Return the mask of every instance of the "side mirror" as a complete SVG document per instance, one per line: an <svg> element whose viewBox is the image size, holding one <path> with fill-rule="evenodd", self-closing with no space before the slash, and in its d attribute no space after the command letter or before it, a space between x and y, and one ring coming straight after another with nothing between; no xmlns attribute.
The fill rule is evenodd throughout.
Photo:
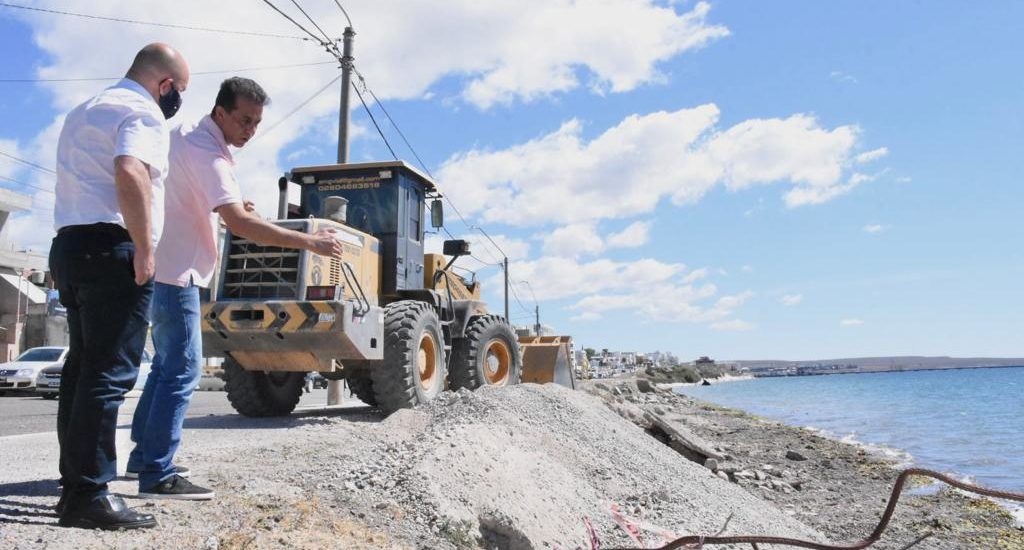
<svg viewBox="0 0 1024 550"><path fill-rule="evenodd" d="M444 226L444 215L443 204L440 199L434 199L431 203L430 207L431 221L432 227L436 229Z"/></svg>
<svg viewBox="0 0 1024 550"><path fill-rule="evenodd" d="M470 253L469 243L464 240L446 240L443 244L443 254L455 258L462 256L469 255Z"/></svg>

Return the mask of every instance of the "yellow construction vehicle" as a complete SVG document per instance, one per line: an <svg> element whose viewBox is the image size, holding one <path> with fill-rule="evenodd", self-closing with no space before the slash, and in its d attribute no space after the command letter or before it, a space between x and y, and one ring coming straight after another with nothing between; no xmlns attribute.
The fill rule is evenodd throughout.
<svg viewBox="0 0 1024 550"><path fill-rule="evenodd" d="M228 398L236 410L248 416L288 415L299 401L306 372L319 372L330 380L344 379L357 398L388 413L427 402L446 389L515 384L522 380L573 385L567 341L529 340L521 345L506 318L489 313L481 299L479 283L467 281L452 271L452 264L470 251L466 240L445 241L444 255L424 253L425 215L428 199L432 227L443 226L443 210L434 182L402 161L295 168L282 179L278 226L310 233L325 227L333 228L344 249L342 259L325 258L307 251L260 245L228 232L222 254L215 300L204 305L202 312L204 355L223 358ZM287 205L288 186L300 185L300 205ZM524 377L524 349L528 362Z"/></svg>

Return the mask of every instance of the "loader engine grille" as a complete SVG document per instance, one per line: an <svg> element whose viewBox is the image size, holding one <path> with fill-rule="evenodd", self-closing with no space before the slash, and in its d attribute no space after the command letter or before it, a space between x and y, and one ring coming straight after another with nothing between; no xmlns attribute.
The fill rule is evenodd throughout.
<svg viewBox="0 0 1024 550"><path fill-rule="evenodd" d="M232 235L224 274L223 299L300 299L299 270L302 250L261 245L241 237Z"/></svg>

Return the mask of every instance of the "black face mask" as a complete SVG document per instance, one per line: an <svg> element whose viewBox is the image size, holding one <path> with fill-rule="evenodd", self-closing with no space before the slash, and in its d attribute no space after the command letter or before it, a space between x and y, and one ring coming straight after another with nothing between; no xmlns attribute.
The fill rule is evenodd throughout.
<svg viewBox="0 0 1024 550"><path fill-rule="evenodd" d="M172 84L169 93L159 96L158 104L166 120L173 117L179 109L182 103L182 98L180 93Z"/></svg>

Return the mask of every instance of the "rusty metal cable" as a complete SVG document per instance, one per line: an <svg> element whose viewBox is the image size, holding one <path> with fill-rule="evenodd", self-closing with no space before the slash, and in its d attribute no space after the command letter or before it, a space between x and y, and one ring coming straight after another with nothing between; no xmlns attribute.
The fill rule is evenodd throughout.
<svg viewBox="0 0 1024 550"><path fill-rule="evenodd" d="M926 469L910 468L901 472L895 482L886 508L877 526L867 538L853 544L827 544L785 537L753 535L735 536L720 536L690 535L678 538L655 550L700 549L707 545L740 544L749 544L757 548L757 544L771 544L819 550L861 550L870 546L879 540L891 520L907 479L914 475L930 477L962 490L990 497L1024 502L1024 494L992 489L965 483L940 473ZM642 549L620 548L606 550L640 550ZM923 540L926 536L917 540L914 544Z"/></svg>

